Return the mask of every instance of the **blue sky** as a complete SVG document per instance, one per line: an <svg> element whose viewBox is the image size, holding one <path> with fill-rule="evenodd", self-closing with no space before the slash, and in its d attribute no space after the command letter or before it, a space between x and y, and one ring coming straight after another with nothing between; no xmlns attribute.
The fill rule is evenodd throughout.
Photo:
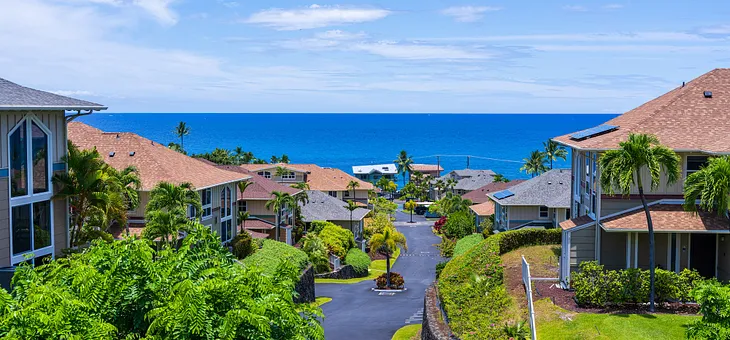
<svg viewBox="0 0 730 340"><path fill-rule="evenodd" d="M616 113L626 111L709 70L730 65L730 1L696 1L399 1L377 2L190 0L0 0L0 76L25 85L107 104L112 112L385 112Z"/></svg>

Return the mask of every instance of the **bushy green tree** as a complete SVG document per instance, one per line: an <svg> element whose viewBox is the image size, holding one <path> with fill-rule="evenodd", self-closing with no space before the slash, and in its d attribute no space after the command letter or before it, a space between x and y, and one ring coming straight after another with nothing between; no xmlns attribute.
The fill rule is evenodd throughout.
<svg viewBox="0 0 730 340"><path fill-rule="evenodd" d="M315 233L309 233L301 239L301 250L305 252L308 256L309 260L312 264L316 273L324 273L330 271L327 248L320 238Z"/></svg>
<svg viewBox="0 0 730 340"><path fill-rule="evenodd" d="M348 230L330 222L326 222L326 223L318 235L330 252L341 258L345 257L349 249L354 248L355 247L354 236L352 232Z"/></svg>
<svg viewBox="0 0 730 340"><path fill-rule="evenodd" d="M378 233L382 233L384 229L389 228L394 228L394 225L390 218L387 214L383 213L378 213L372 218L367 220L364 231L365 239L369 240L371 236Z"/></svg>
<svg viewBox="0 0 730 340"><path fill-rule="evenodd" d="M475 223L474 219L471 214L465 211L461 211L449 215L448 219L443 229L445 236L452 239L460 239L464 237L473 233L475 229Z"/></svg>
<svg viewBox="0 0 730 340"><path fill-rule="evenodd" d="M319 319L322 315L320 309L293 303L294 285L300 272L287 262L281 262L273 275L265 275L254 266L245 267L237 262L207 227L196 225L178 250L167 247L159 251L151 247L149 241L129 239L108 243L96 241L86 250L35 268L22 264L13 278L13 293L0 289L0 337L7 339L289 339L325 339Z"/></svg>

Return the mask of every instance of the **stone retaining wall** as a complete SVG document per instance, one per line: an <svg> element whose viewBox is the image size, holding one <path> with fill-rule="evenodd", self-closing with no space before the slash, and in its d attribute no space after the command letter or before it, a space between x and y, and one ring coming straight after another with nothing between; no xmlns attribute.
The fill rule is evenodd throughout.
<svg viewBox="0 0 730 340"><path fill-rule="evenodd" d="M309 265L302 273L299 280L295 286L295 291L300 295L294 299L294 303L303 303L314 302L315 298L314 269L312 265Z"/></svg>
<svg viewBox="0 0 730 340"><path fill-rule="evenodd" d="M433 282L426 291L424 299L424 308L422 325L421 338L423 340L459 340L456 336L452 334L449 326L445 321L441 312L438 294L438 290L436 286L436 282Z"/></svg>
<svg viewBox="0 0 730 340"><path fill-rule="evenodd" d="M339 279L341 280L350 279L358 277L354 269L351 265L345 265L338 270L327 273L319 274L314 275L316 278Z"/></svg>

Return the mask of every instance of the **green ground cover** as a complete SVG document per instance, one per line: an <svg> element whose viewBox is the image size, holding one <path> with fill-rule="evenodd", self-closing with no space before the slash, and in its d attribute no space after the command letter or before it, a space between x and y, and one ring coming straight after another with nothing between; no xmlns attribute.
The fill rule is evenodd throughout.
<svg viewBox="0 0 730 340"><path fill-rule="evenodd" d="M401 328L393 335L392 340L412 340L421 339L418 336L420 329L421 331L422 325L420 324L416 324L412 325L408 325Z"/></svg>

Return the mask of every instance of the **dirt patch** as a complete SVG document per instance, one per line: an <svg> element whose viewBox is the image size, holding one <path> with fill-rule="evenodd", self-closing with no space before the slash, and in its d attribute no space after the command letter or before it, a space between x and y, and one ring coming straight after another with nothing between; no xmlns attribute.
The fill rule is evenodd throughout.
<svg viewBox="0 0 730 340"><path fill-rule="evenodd" d="M534 300L548 298L556 305L566 310L583 313L600 313L623 314L642 314L649 313L648 308L648 304L629 304L618 306L612 306L604 308L595 308L581 307L574 301L575 293L571 291L562 289L557 283L547 282L533 282L533 286ZM699 310L698 304L680 303L676 302L672 303L657 304L655 313L687 315L696 315Z"/></svg>

